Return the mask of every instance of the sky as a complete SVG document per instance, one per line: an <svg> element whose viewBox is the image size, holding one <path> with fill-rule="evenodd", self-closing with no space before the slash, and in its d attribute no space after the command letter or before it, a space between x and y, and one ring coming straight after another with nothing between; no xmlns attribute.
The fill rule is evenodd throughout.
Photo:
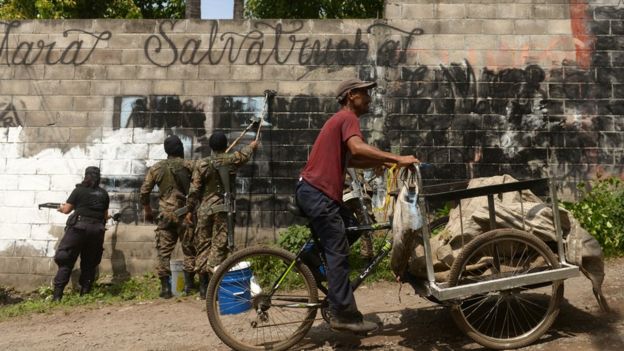
<svg viewBox="0 0 624 351"><path fill-rule="evenodd" d="M233 0L201 0L201 19L233 19Z"/></svg>

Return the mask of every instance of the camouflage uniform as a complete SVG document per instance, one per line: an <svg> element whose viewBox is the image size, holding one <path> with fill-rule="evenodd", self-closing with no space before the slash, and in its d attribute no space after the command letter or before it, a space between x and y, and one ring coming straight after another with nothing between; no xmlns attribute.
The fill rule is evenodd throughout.
<svg viewBox="0 0 624 351"><path fill-rule="evenodd" d="M192 180L187 200L189 211L197 210L197 222L194 243L197 250L195 265L196 271L200 273L210 273L212 268L220 264L226 257L228 253L227 242L227 210L224 205L223 195L224 191L216 166L230 165L232 173L249 160L254 148L246 145L242 150L230 154L222 152L214 152L211 156L198 161L193 173Z"/></svg>
<svg viewBox="0 0 624 351"><path fill-rule="evenodd" d="M351 198L349 195L353 190L351 186L352 182L351 175L347 172L345 179L345 182L343 190L343 205L350 210L360 224L364 224L366 214L374 223L375 219L372 209L372 202L370 197L367 192L366 183L364 180L364 174L362 169L355 169L356 175L363 189L363 199L366 206L366 210L361 206L360 201L356 198ZM374 256L373 251L373 247L371 233L364 233L360 238L360 255L364 258L371 258Z"/></svg>
<svg viewBox="0 0 624 351"><path fill-rule="evenodd" d="M167 166L177 167L182 166L193 172L194 161L176 157L171 157L157 163L150 168L140 190L140 200L143 205L149 204L150 193L155 185L159 185L159 213L156 231L156 247L158 255L156 270L158 277L167 277L171 275L170 266L170 259L177 241L180 240L184 257L184 271L193 273L196 251L192 243L193 228L184 224L182 218L178 218L173 212L185 205L186 198L183 192L179 190L175 182L168 186L164 183L173 181L167 177Z"/></svg>

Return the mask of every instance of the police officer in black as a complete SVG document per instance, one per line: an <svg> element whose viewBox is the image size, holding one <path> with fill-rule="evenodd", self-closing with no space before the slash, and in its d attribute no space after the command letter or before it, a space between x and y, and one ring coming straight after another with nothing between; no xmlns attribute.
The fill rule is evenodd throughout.
<svg viewBox="0 0 624 351"><path fill-rule="evenodd" d="M58 211L67 214L73 211L67 221L64 235L57 249L54 259L59 268L53 282L54 284L53 301L61 301L64 288L70 280L70 276L77 258L81 256L79 281L81 295L89 293L95 280L96 269L102 258L105 227L105 222L109 218L108 211L110 199L108 193L99 186L100 180L100 169L96 167L87 167L83 181L77 185L65 203L59 206Z"/></svg>

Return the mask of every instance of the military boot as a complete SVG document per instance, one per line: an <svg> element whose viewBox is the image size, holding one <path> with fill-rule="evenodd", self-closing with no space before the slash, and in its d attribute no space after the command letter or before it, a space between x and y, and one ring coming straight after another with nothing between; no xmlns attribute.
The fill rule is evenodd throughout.
<svg viewBox="0 0 624 351"><path fill-rule="evenodd" d="M172 297L173 295L171 289L170 281L170 277L168 276L164 276L166 277L160 277L161 285L161 291L159 295L161 298L168 299Z"/></svg>
<svg viewBox="0 0 624 351"><path fill-rule="evenodd" d="M186 295L190 295L192 291L194 284L194 279L195 273L193 272L188 272L184 271L184 292Z"/></svg>
<svg viewBox="0 0 624 351"><path fill-rule="evenodd" d="M52 298L52 301L59 302L60 302L63 296L63 291L64 289L60 287L54 287Z"/></svg>
<svg viewBox="0 0 624 351"><path fill-rule="evenodd" d="M208 287L209 279L209 274L204 272L199 274L199 290L200 298L202 299L206 299L207 287Z"/></svg>

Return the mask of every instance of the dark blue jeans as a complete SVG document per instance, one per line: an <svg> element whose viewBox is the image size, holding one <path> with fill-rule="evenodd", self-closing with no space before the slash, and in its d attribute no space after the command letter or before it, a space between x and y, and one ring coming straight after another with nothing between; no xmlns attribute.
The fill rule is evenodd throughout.
<svg viewBox="0 0 624 351"><path fill-rule="evenodd" d="M353 242L358 237L348 238L345 232L345 225L356 225L353 215L345 208L305 181L301 181L297 184L296 193L296 201L303 213L308 217L313 234L319 239L327 262L328 300L330 309L335 313L350 312L358 311L349 277L350 268L348 263L349 247L349 242Z"/></svg>

